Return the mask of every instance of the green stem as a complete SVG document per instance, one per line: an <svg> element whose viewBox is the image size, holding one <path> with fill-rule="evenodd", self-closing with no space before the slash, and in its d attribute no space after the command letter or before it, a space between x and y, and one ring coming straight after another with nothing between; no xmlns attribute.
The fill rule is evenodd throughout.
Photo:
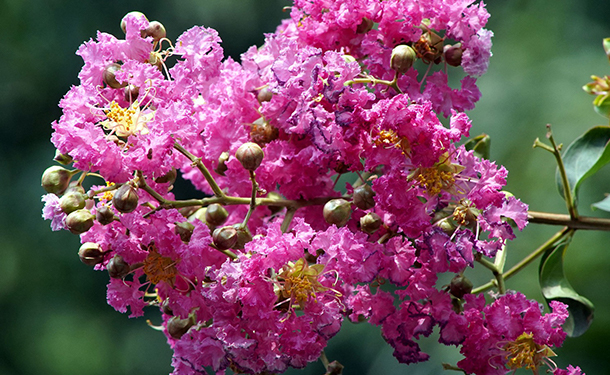
<svg viewBox="0 0 610 375"><path fill-rule="evenodd" d="M566 236L574 230L566 227L561 230L555 234L543 244L514 266L508 271L501 274L504 281L508 279L519 272L524 268L530 264L538 257L543 254L546 250L555 245L557 241ZM493 281L473 289L472 293L480 293L490 289L496 285Z"/></svg>
<svg viewBox="0 0 610 375"><path fill-rule="evenodd" d="M565 226L571 229L610 231L610 219L582 216L573 219L570 215L532 211L528 211L528 222L533 223L555 225Z"/></svg>
<svg viewBox="0 0 610 375"><path fill-rule="evenodd" d="M504 277L502 273L495 264L491 262L485 258L484 259L480 253L475 259L475 260L482 265L492 271L495 278L496 284L498 288L498 292L501 294L505 294L506 290L505 288Z"/></svg>
<svg viewBox="0 0 610 375"><path fill-rule="evenodd" d="M185 149L176 141L174 144L174 148L191 160L194 166L198 168L210 186L215 196L220 197L225 197L225 194L220 188L207 168L200 159Z"/></svg>
<svg viewBox="0 0 610 375"><path fill-rule="evenodd" d="M295 214L297 209L296 207L288 207L283 221L281 225L281 229L282 233L286 233Z"/></svg>
<svg viewBox="0 0 610 375"><path fill-rule="evenodd" d="M252 214L256 207L256 197L258 190L258 184L256 181L255 177L255 173L254 171L250 171L250 179L252 183L252 192L251 196L249 209L241 225L244 229L245 228Z"/></svg>

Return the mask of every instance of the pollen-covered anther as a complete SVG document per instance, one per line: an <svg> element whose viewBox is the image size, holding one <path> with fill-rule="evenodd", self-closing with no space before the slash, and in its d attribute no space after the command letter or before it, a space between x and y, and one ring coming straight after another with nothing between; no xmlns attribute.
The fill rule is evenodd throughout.
<svg viewBox="0 0 610 375"><path fill-rule="evenodd" d="M386 148L390 148L394 147L402 150L403 154L408 155L411 149L410 144L407 138L401 137L394 131L390 129L391 130L381 130L374 141L375 145Z"/></svg>
<svg viewBox="0 0 610 375"><path fill-rule="evenodd" d="M282 287L280 290L280 297L290 299L291 302L297 302L302 309L308 301L312 300L317 302L316 297L316 293L328 290L328 288L322 285L318 280L324 268L322 264L309 265L305 259L301 258L295 263L290 262L284 266L281 272L278 276L278 280L282 282Z"/></svg>
<svg viewBox="0 0 610 375"><path fill-rule="evenodd" d="M159 254L155 246L151 245L149 248L149 253L144 262L142 270L146 274L147 278L151 283L156 284L162 281L164 281L173 286L176 276L178 272L175 266L176 265L176 261L168 257L164 257Z"/></svg>
<svg viewBox="0 0 610 375"><path fill-rule="evenodd" d="M103 109L107 119L100 123L103 127L120 137L127 137L134 134L148 134L148 122L152 120L155 112L142 113L137 100L128 108L123 108L113 101L108 105L110 107Z"/></svg>
<svg viewBox="0 0 610 375"><path fill-rule="evenodd" d="M480 210L476 209L471 203L465 200L462 200L460 205L456 207L453 213L452 217L458 225L467 227L471 226L475 224L480 213Z"/></svg>
<svg viewBox="0 0 610 375"><path fill-rule="evenodd" d="M450 189L455 182L455 178L451 172L434 167L421 169L416 177L416 179L420 186L425 189L429 196L433 196L438 195L441 191Z"/></svg>
<svg viewBox="0 0 610 375"><path fill-rule="evenodd" d="M514 369L525 368L530 370L534 370L547 362L549 358L557 355L547 346L538 344L534 341L532 333L523 332L515 341L507 343L503 348L506 353L505 358L510 369Z"/></svg>

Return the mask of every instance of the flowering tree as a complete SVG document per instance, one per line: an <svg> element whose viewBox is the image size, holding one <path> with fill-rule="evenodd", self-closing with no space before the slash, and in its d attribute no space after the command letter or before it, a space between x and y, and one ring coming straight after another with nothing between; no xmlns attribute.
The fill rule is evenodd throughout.
<svg viewBox="0 0 610 375"><path fill-rule="evenodd" d="M587 329L593 316L593 304L572 289L563 274L562 257L575 230L608 228L607 221L578 216L576 195L581 182L610 161L610 127L594 127L561 152L548 128L548 144L536 139L535 145L556 156L558 184L569 215L535 212L503 189L508 171L488 159L489 138L483 135L468 139L471 123L465 111L473 109L481 95L475 79L486 72L490 55L492 32L484 28L489 16L483 4L464 1L295 0L289 16L259 48L251 47L238 62L224 56L216 30L194 26L173 42L167 39L163 25L133 11L121 20L124 40L103 32L77 50L85 63L79 75L81 85L72 87L60 103L64 115L53 126L52 141L58 151L55 161L74 168L48 167L41 179L45 190L43 215L55 231L64 229L81 236L80 261L109 273L107 303L131 317L143 316L145 308L161 309L163 321L160 326L174 352L173 363L176 374L225 373L271 374L321 359L328 374L341 374L342 365L325 357L323 349L346 320L377 325L399 361L407 364L428 360L416 341L438 329L440 344L457 346L464 358L443 368L471 374L504 374L520 368L564 374L582 374L580 367L557 368L551 359L567 335L578 336ZM528 222L561 225L562 229L509 271L504 270L507 244ZM518 292L506 290L504 281L540 256L540 286L551 312ZM584 88L596 96L595 109L608 117L610 77L596 78ZM178 172L202 192L199 197L178 200L171 191ZM491 283L474 288L466 275L471 267L493 274ZM448 85L449 74L463 77L457 90ZM610 210L608 199L597 204L598 209Z"/></svg>

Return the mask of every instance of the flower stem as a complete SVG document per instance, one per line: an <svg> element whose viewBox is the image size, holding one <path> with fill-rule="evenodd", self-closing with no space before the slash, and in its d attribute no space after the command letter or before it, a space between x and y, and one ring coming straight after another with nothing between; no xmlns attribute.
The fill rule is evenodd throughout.
<svg viewBox="0 0 610 375"><path fill-rule="evenodd" d="M220 188L205 165L203 163L200 158L197 157L188 151L184 148L176 141L174 144L174 148L184 155L192 161L194 166L198 168L210 186L215 196L220 197L225 197L225 194Z"/></svg>
<svg viewBox="0 0 610 375"><path fill-rule="evenodd" d="M532 211L528 211L528 222L533 223L565 226L571 229L591 230L610 231L610 219L581 216L573 218L570 215Z"/></svg>
<svg viewBox="0 0 610 375"><path fill-rule="evenodd" d="M241 225L245 228L252 214L256 207L256 197L258 190L258 184L256 181L255 177L255 173L254 171L250 171L250 177L252 184L252 191L249 209Z"/></svg>
<svg viewBox="0 0 610 375"><path fill-rule="evenodd" d="M505 294L506 290L505 288L504 277L502 273L495 264L491 262L485 258L483 258L481 254L477 254L478 256L474 259L482 265L492 271L493 275L494 275L499 294ZM494 286L493 282L491 285ZM473 292L474 294L474 289Z"/></svg>

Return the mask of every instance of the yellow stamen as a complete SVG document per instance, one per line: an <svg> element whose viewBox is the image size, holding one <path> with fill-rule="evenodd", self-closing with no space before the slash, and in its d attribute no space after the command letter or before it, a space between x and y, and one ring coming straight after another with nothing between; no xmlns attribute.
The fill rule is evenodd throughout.
<svg viewBox="0 0 610 375"><path fill-rule="evenodd" d="M524 368L531 370L536 370L540 365L544 364L544 359L550 357L557 356L547 345L542 346L534 342L532 333L522 333L515 341L507 343L503 348L507 353L505 356L508 366L512 369Z"/></svg>
<svg viewBox="0 0 610 375"><path fill-rule="evenodd" d="M391 130L381 130L378 135L374 142L378 146L387 148L394 147L398 148L402 150L403 154L408 155L410 152L410 145L408 139L403 137L402 138L397 135L396 132L390 129Z"/></svg>
<svg viewBox="0 0 610 375"><path fill-rule="evenodd" d="M173 286L176 276L178 272L175 266L176 262L170 258L161 256L154 245L149 246L149 253L144 261L143 270L150 282L157 285L160 281L164 281Z"/></svg>
<svg viewBox="0 0 610 375"><path fill-rule="evenodd" d="M301 258L295 263L290 262L283 267L282 272L278 275L278 279L283 280L283 284L280 290L280 297L288 298L292 301L297 301L302 309L307 301L311 300L316 301L316 292L328 290L328 288L323 286L318 279L325 266L321 264L309 265L305 259Z"/></svg>
<svg viewBox="0 0 610 375"><path fill-rule="evenodd" d="M143 114L140 109L137 99L130 107L126 108L121 107L114 101L111 102L108 109L104 109L107 119L100 123L105 129L112 130L118 137L127 137L136 133L147 134L148 130L147 123L152 120L154 112Z"/></svg>

